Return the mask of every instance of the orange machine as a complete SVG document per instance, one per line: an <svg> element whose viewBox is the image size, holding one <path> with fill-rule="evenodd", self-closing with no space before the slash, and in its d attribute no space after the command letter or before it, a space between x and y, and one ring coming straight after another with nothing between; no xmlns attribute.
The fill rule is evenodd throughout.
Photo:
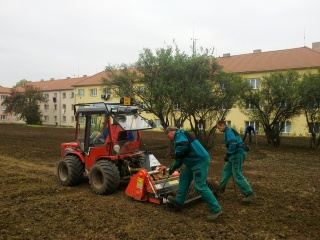
<svg viewBox="0 0 320 240"><path fill-rule="evenodd" d="M167 170L165 166L160 165L153 170L148 172L147 169L142 169L137 172L130 180L129 184L126 189L125 193L129 196L136 200L141 201L147 201L159 204L166 203L168 195L174 195L178 191L179 185L179 177L180 173L176 171L171 175L166 174Z"/></svg>

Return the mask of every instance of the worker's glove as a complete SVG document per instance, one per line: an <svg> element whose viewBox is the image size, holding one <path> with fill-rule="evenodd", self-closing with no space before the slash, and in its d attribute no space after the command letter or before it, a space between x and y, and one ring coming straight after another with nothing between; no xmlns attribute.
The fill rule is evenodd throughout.
<svg viewBox="0 0 320 240"><path fill-rule="evenodd" d="M228 154L224 157L224 161L227 162L228 162L231 155L229 154Z"/></svg>
<svg viewBox="0 0 320 240"><path fill-rule="evenodd" d="M169 171L169 175L172 175L175 170L176 169L170 168Z"/></svg>

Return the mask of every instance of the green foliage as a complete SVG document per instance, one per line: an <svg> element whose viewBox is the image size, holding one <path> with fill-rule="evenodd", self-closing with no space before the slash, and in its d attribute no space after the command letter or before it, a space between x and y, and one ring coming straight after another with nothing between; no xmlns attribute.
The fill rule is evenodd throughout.
<svg viewBox="0 0 320 240"><path fill-rule="evenodd" d="M14 85L13 88L20 87L18 86L22 86L27 83L28 83L28 80L24 79L21 80Z"/></svg>
<svg viewBox="0 0 320 240"><path fill-rule="evenodd" d="M23 85L24 92L20 92L14 88L11 90L11 94L7 97L3 103L6 107L5 113L9 113L13 114L20 115L20 119L23 119L28 124L42 124L41 113L39 107L39 102L44 102L47 100L43 96L41 92L32 85Z"/></svg>
<svg viewBox="0 0 320 240"><path fill-rule="evenodd" d="M316 126L319 124L320 120L320 69L318 69L318 73L317 74L313 74L309 73L303 75L303 79L302 82L303 88L302 88L300 93L302 97L302 102L304 114L305 115L308 126L311 133L312 140L311 143L311 147L314 146L319 147L320 145L320 141L316 137Z"/></svg>
<svg viewBox="0 0 320 240"><path fill-rule="evenodd" d="M241 95L241 103L239 106L244 113L248 116L251 121L259 121L262 125L267 137L268 142L276 146L280 146L280 133L284 127L284 123L300 113L302 105L301 104L301 75L295 71L291 71L284 73L272 73L268 76L264 76L261 81L261 89L259 90L250 88L249 91L243 92ZM249 103L255 108L251 110L247 110L245 107Z"/></svg>

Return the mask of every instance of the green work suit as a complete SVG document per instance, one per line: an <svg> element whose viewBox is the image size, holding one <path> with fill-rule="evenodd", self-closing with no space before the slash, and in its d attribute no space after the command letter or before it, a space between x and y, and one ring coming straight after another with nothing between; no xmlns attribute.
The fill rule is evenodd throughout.
<svg viewBox="0 0 320 240"><path fill-rule="evenodd" d="M179 189L178 193L176 197L176 202L182 205L185 201L192 180L194 180L194 184L196 189L203 199L207 204L213 214L222 210L217 200L208 186L206 182L208 174L208 170L210 162L210 157L208 153L200 143L199 141L185 131L183 130L177 130L174 137L174 142L175 154L176 160L173 165L173 169L179 168L183 163L185 166L179 177Z"/></svg>
<svg viewBox="0 0 320 240"><path fill-rule="evenodd" d="M230 178L232 176L243 194L247 196L252 193L252 189L250 185L246 179L242 174L242 166L245 160L246 155L246 151L241 147L243 143L242 139L237 132L230 127L226 126L225 131L225 137L224 139L226 147L228 148L227 155L229 159L225 164L223 168L222 175L222 179L219 187L225 189L228 181Z"/></svg>

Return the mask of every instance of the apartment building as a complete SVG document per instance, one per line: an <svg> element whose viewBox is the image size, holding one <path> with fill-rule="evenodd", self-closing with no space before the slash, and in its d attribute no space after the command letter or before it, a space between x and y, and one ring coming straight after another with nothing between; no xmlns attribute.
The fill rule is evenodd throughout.
<svg viewBox="0 0 320 240"><path fill-rule="evenodd" d="M42 116L43 125L73 126L75 121L74 116L73 107L75 103L75 95L74 85L79 82L84 80L88 77L85 75L82 77L76 78L72 78L60 79L56 80L52 78L49 80L43 80L35 82L29 82L26 84L32 85L38 89L42 92L47 102L40 103L40 109ZM24 91L24 88L20 86L16 89L19 91ZM17 121L11 121L15 123Z"/></svg>
<svg viewBox="0 0 320 240"><path fill-rule="evenodd" d="M317 70L320 66L320 53L319 49L320 43L314 43L312 49L305 47L291 49L263 52L260 50L254 50L253 53L232 56L226 53L223 57L217 58L219 65L223 66L223 70L227 72L240 74L256 89L260 89L260 82L263 76L265 76L273 72L281 71L294 70L300 73L307 73L305 72L317 73ZM308 126L305 117L302 115L292 119L290 122L286 122L283 133L290 135L303 136L308 135ZM226 118L228 124L236 127L241 132L243 132L248 124L253 124L259 132L259 122L250 122L248 118L237 108L233 108Z"/></svg>
<svg viewBox="0 0 320 240"><path fill-rule="evenodd" d="M3 105L2 104L7 97L8 96L9 96L11 92L11 88L8 88L0 86L0 123L10 123L14 121L20 122L19 121L19 117L14 115L5 113L6 107L7 106Z"/></svg>

